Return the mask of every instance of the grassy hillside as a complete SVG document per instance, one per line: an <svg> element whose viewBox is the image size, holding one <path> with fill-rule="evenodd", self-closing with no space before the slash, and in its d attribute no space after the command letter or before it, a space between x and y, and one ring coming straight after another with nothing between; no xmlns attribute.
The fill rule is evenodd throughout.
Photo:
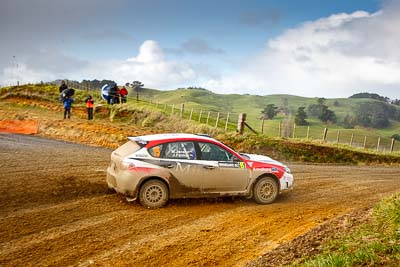
<svg viewBox="0 0 400 267"><path fill-rule="evenodd" d="M261 119L260 121L261 111L269 104L273 104L278 107L280 106L283 98L287 98L288 108L291 114L292 121L297 110L301 106L307 107L312 104L316 104L318 98L311 98L288 95L272 95L264 96L254 95L224 94L217 94L206 90L194 89L179 89L171 91L160 91L152 89L145 89L140 95L141 98L150 99L154 102L179 105L184 104L186 108L193 108L196 110L201 110L237 113L247 113L249 123L257 129L261 129ZM329 128L338 129L342 128L340 123L347 114L354 115L354 107L361 103L374 101L378 100L354 98L338 98L334 99L327 99L325 104L332 110L333 110L338 118L338 125L326 125L315 118L307 118L312 126L323 128L329 126ZM400 132L400 124L393 121L391 127L377 131L382 135L389 136ZM272 127L273 128L277 127L278 123L284 119L283 114L279 114L273 120L265 122L266 128ZM360 134L365 134L369 135L370 129L362 129L358 129Z"/></svg>
<svg viewBox="0 0 400 267"><path fill-rule="evenodd" d="M312 139L314 132L310 131L310 140L299 138L294 139L280 138L271 138L265 135L246 134L239 137L235 132L236 124L230 124L228 133L224 131L225 121L220 122L216 128L216 119L211 120L207 125L203 116L200 124L195 114L190 121L188 111L183 116L179 114L179 109L175 109L173 117L170 110L164 110L163 105L158 105L144 101L137 102L130 98L127 104L109 106L104 100L100 100L98 94L88 91L76 90L74 108L74 113L85 119L85 107L84 100L88 94L94 95L96 103L95 120L96 124L106 123L105 129L111 129L112 136L119 136L111 143L114 147L125 141L126 135L115 135L113 127L119 127L126 128L127 135L154 133L167 132L180 132L207 133L225 142L240 151L270 155L278 159L308 162L335 163L349 163L356 164L362 162L367 163L400 164L399 152L393 153L378 154L373 150L368 151L356 150L350 146L323 143ZM0 97L1 101L7 100L11 103L17 104L16 108L20 108L22 113L31 109L35 110L40 109L49 113L41 119L45 119L51 115L51 111L56 111L57 115L63 108L58 98L59 94L57 86L33 85L24 85L24 86L4 88L0 88ZM199 90L199 101L214 95L213 99L209 98L209 105L212 101L219 102L218 97L209 92ZM153 90L149 92L155 96L160 93L168 95L176 100L176 92L162 92ZM100 140L110 140L107 134L97 130L95 134L101 136ZM315 136L322 132L323 126L315 125ZM91 136L93 133L82 130L79 135ZM304 134L304 129L298 128L296 134ZM354 144L364 141L354 137ZM193 93L186 90L177 90L190 95ZM329 135L335 136L335 131L331 129ZM49 121L49 132L53 131L51 124ZM369 134L377 136L378 132L372 132ZM181 99L189 96L181 94ZM235 97L231 94L227 99ZM193 103L197 101L194 96ZM271 122L277 123L278 119ZM202 93L207 97L201 97ZM243 96L250 98L255 96ZM400 150L396 147L395 151Z"/></svg>

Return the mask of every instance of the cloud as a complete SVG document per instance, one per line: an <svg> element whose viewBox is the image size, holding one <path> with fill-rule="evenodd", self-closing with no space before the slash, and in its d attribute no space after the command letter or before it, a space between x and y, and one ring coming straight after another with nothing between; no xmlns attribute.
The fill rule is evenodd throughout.
<svg viewBox="0 0 400 267"><path fill-rule="evenodd" d="M400 50L398 46L400 39L398 32L400 25L400 5L395 2L385 2L384 8L379 12L372 14L360 11L349 14L343 13L303 23L297 27L287 30L279 36L267 42L264 51L255 57L245 61L241 69L230 75L208 81L202 86L221 92L242 92L246 87L248 92L258 94L269 94L278 93L308 96L323 96L328 97L349 96L357 92L369 91L379 93L393 98L398 97L398 89L400 85Z"/></svg>
<svg viewBox="0 0 400 267"><path fill-rule="evenodd" d="M182 43L180 47L176 49L170 48L171 49L166 49L167 52L174 54L189 54L200 55L219 54L223 54L226 52L222 49L216 48L214 48L204 40L199 38L191 38Z"/></svg>
<svg viewBox="0 0 400 267"><path fill-rule="evenodd" d="M92 64L83 70L91 79L102 77L114 80L120 83L124 84L135 80L139 80L145 84L145 87L152 88L175 88L181 84L185 84L189 81L198 79L198 75L195 69L191 65L181 62L169 61L165 59L164 52L161 48L158 43L152 40L147 40L140 47L138 55L134 57L119 61L100 61Z"/></svg>
<svg viewBox="0 0 400 267"><path fill-rule="evenodd" d="M1 0L0 9L1 40L0 45L0 81L1 85L15 84L17 75L20 81L29 82L46 81L63 77L74 77L86 64L85 60L80 59L75 55L68 53L71 47L76 45L80 30L89 31L100 19L106 26L108 21L115 18L103 15L115 12L125 0L108 1L104 0L71 0L67 1L57 0L37 0L33 1L17 0Z"/></svg>

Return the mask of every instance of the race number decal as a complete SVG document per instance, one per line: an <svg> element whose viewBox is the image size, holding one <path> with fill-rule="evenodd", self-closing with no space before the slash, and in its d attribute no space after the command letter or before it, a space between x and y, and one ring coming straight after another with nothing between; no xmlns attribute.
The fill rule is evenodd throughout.
<svg viewBox="0 0 400 267"><path fill-rule="evenodd" d="M240 162L239 164L240 168L244 169L245 167L245 163L244 162Z"/></svg>

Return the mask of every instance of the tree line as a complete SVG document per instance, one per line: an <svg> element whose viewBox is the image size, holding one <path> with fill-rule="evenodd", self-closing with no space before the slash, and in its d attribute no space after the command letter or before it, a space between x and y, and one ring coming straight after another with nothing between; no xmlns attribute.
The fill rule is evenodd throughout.
<svg viewBox="0 0 400 267"><path fill-rule="evenodd" d="M316 102L307 106L298 107L294 118L296 125L302 126L310 124L307 120L310 117L316 118L325 123L338 124L342 125L345 128L354 128L355 126L359 126L375 128L384 128L390 126L390 120L400 121L400 108L396 107L389 98L383 97L376 94L362 93L351 96L350 98L368 98L372 101L363 102L355 105L352 109L352 113L345 115L342 121L339 121L335 113L326 103L326 98L318 98ZM263 119L271 120L280 112L288 116L288 104L287 98L281 99L281 106L278 107L273 104L269 104L261 111ZM340 105L339 101L335 100L333 104L335 107Z"/></svg>

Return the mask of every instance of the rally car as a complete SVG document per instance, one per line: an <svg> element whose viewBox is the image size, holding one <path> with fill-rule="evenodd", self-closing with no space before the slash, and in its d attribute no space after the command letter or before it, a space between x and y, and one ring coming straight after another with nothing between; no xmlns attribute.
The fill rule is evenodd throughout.
<svg viewBox="0 0 400 267"><path fill-rule="evenodd" d="M266 204L274 202L280 193L285 190L292 189L294 180L289 168L279 162L268 157L259 155L238 153L226 145L208 136L191 134L158 134L145 136L129 137L129 141L112 152L110 165L107 169L107 186L126 196L128 200L133 201L139 199L141 204L148 208L158 208L164 206L169 199L180 198L214 197L225 196L239 196L252 197L257 203Z"/></svg>

